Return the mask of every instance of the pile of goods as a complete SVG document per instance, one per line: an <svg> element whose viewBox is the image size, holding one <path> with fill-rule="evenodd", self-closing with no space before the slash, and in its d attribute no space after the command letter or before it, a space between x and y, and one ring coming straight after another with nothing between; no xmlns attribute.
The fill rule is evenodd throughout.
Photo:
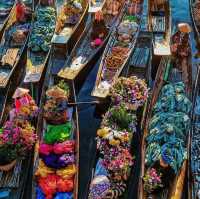
<svg viewBox="0 0 200 199"><path fill-rule="evenodd" d="M180 82L175 84L166 84L162 89L158 100L153 109L153 116L149 124L149 133L146 139L147 144L145 161L146 171L144 178L144 188L146 192L151 193L158 191L162 188L170 185L171 181L180 170L187 155L187 151L186 147L187 141L187 134L190 128L190 118L189 116L192 105L190 101L187 97L185 93L185 86L183 82Z"/></svg>
<svg viewBox="0 0 200 199"><path fill-rule="evenodd" d="M59 34L61 32L65 25L66 24L74 25L78 23L80 18L83 11L82 2L82 0L70 0L62 6L61 11L58 17L56 27L56 33Z"/></svg>
<svg viewBox="0 0 200 199"><path fill-rule="evenodd" d="M122 20L117 29L115 32L115 39L116 39L112 47L108 53L107 53L103 67L102 74L102 80L99 84L96 91L95 92L102 94L108 93L112 82L114 77L118 70L122 67L130 52L133 46L136 32L138 31L138 17L129 13L129 10L126 10L126 14L124 15Z"/></svg>
<svg viewBox="0 0 200 199"><path fill-rule="evenodd" d="M28 93L29 91L26 89L18 88L15 93L13 97L15 100L15 104L14 108L10 112L10 120L5 122L4 126L0 129L0 161L1 163L0 170L7 171L13 168L18 160L25 158L32 149L35 143L37 138L36 134L35 129L32 124L33 119L37 116L38 109L33 99ZM28 113L23 111L24 109L28 109L28 106L32 110L28 111ZM22 111L23 113L23 118L22 115Z"/></svg>
<svg viewBox="0 0 200 199"><path fill-rule="evenodd" d="M12 6L13 6L14 2L14 0L1 0L0 5L0 19L2 17L6 17L8 15L10 11Z"/></svg>
<svg viewBox="0 0 200 199"><path fill-rule="evenodd" d="M68 108L67 104L70 93L69 87L65 82L61 81L56 85L51 87L46 93L47 99L44 108L44 118L47 124L46 129L41 142L39 146L39 164L35 174L37 182L37 199L46 198L50 199L57 198L73 198L73 193L75 181L76 170L75 147L75 141L73 138L74 128L72 119L72 115L73 109Z"/></svg>
<svg viewBox="0 0 200 199"><path fill-rule="evenodd" d="M31 50L31 51L36 52L42 52L40 51L47 52L50 48L51 40L54 33L55 26L56 20L56 12L54 8L52 7L47 6L43 7L41 5L36 11L36 19L34 23L31 35L29 40L29 44L28 45Z"/></svg>
<svg viewBox="0 0 200 199"><path fill-rule="evenodd" d="M130 175L131 167L133 164L133 156L131 150L132 139L133 135L136 131L137 121L136 113L137 109L131 110L123 105L127 103L125 98L121 99L121 101L116 103L115 97L117 96L113 95L111 99L114 99L112 103L113 105L106 113L102 121L100 128L97 132L97 147L99 158L96 167L95 174L90 186L89 199L98 199L109 198L113 199L121 197L124 193L126 189L128 179ZM143 80L138 79L135 77L128 78L121 78L114 84L113 91L112 95L118 86L119 82L121 82L121 87L123 91L128 84L125 82L130 82L129 91L135 92L139 94L145 93L145 96L142 96L143 99L147 99L148 94L145 92L149 90L144 86L142 92ZM143 106L146 100L142 102L144 103L140 102L138 108ZM136 91L135 88L137 85L141 88L140 91ZM138 80L133 82L132 79ZM138 82L142 82L140 86ZM134 100L133 105L136 103ZM132 103L130 100L130 104Z"/></svg>

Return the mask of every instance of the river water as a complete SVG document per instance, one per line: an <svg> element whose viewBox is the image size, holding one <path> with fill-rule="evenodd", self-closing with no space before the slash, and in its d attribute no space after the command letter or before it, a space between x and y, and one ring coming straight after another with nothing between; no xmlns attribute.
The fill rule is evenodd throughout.
<svg viewBox="0 0 200 199"><path fill-rule="evenodd" d="M92 166L95 156L95 151L96 145L95 141L96 131L100 123L100 119L95 117L94 114L95 106L89 105L79 106L80 138L80 163L79 194L79 199L87 199L87 190L91 175L92 170ZM172 16L173 26L181 22L187 22L192 26L189 7L189 0L171 0L171 10ZM92 88L93 88L97 73L99 64L96 65L88 77L78 97L78 101L89 101L94 99L90 96ZM191 33L192 47L193 55L195 55L197 51L193 33ZM137 183L133 183L133 191L130 192L129 198L136 199L134 193L136 189ZM193 58L193 76L195 76L196 67L195 64L199 62L199 60ZM139 172L139 165L137 165L135 169Z"/></svg>

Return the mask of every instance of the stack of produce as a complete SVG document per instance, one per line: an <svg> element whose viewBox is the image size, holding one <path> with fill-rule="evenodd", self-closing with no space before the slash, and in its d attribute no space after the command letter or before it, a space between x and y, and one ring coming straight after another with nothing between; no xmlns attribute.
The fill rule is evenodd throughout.
<svg viewBox="0 0 200 199"><path fill-rule="evenodd" d="M146 168L146 172L144 178L144 188L146 192L151 193L157 191L161 188L169 185L171 179L173 179L183 165L183 161L186 159L187 153L186 145L187 143L187 134L190 128L190 120L189 115L192 105L190 101L186 96L185 91L185 87L184 83L180 82L175 84L166 84L162 89L158 100L153 109L153 116L149 124L149 133L146 139L147 144L145 162Z"/></svg>
<svg viewBox="0 0 200 199"><path fill-rule="evenodd" d="M70 0L62 6L61 11L58 17L56 27L56 33L59 34L62 30L65 25L66 24L75 25L79 20L83 11L82 2L82 0Z"/></svg>
<svg viewBox="0 0 200 199"><path fill-rule="evenodd" d="M130 15L126 15L118 27L118 31L115 33L117 34L116 36L117 38L115 43L110 52L107 56L105 62L105 64L103 72L103 76L104 80L109 81L107 82L112 81L112 79L116 72L123 64L128 55L128 54L131 49L131 44L133 41L134 35L138 28L137 19L136 17Z"/></svg>
<svg viewBox="0 0 200 199"><path fill-rule="evenodd" d="M28 155L28 152L32 150L32 148L36 141L37 136L36 135L35 129L32 124L33 120L37 114L38 109L32 97L28 94L28 90L20 88L18 88L15 93L13 97L15 98L15 106L10 112L10 120L5 123L0 132L0 164L1 162L0 170L9 170L13 168L18 160L22 159ZM27 109L32 109L27 112L21 110ZM22 118L22 111L24 116Z"/></svg>
<svg viewBox="0 0 200 199"><path fill-rule="evenodd" d="M137 120L136 114L137 108L142 107L147 99L148 95L148 90L146 85L143 80L138 79L135 77L125 78L121 77L114 85L111 93L113 101L112 102L113 106L107 111L102 121L100 129L97 132L97 148L99 155L99 157L94 176L90 186L89 199L98 199L109 198L111 199L118 198L123 195L126 189L127 183L128 178L130 174L131 167L133 164L133 156L131 152L131 146L133 134L136 132ZM127 97L130 97L129 93L134 93L141 98L134 97L136 96L131 96L132 100L134 98L132 101L128 99L129 103L135 107L138 105L134 110L129 109L125 104L127 103ZM120 101L116 101L116 98L119 93L125 94L121 97ZM140 90L135 88L139 87ZM138 104L137 98L139 102ZM140 100L144 100L141 102Z"/></svg>
<svg viewBox="0 0 200 199"><path fill-rule="evenodd" d="M72 111L67 107L67 103L69 95L69 87L65 82L61 81L58 85L51 87L46 93L47 98L46 103L44 107L44 116L47 124L45 133L39 147L39 164L36 173L35 173L37 181L37 199L49 198L47 199L56 198L73 198L73 193L75 176L76 172L75 159L75 142L73 138L73 134Z"/></svg>
<svg viewBox="0 0 200 199"><path fill-rule="evenodd" d="M39 6L36 12L36 19L33 26L32 32L30 37L28 47L34 52L38 52L42 51L47 52L50 48L51 40L54 33L55 26L56 20L56 12L54 8L53 7L45 6L46 7L41 6L40 8Z"/></svg>

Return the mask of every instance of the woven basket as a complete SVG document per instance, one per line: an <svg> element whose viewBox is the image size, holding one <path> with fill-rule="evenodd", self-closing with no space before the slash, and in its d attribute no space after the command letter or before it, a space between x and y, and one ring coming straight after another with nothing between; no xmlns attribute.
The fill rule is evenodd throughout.
<svg viewBox="0 0 200 199"><path fill-rule="evenodd" d="M4 165L0 165L0 171L9 171L15 166L17 161L15 160L14 159L11 163Z"/></svg>

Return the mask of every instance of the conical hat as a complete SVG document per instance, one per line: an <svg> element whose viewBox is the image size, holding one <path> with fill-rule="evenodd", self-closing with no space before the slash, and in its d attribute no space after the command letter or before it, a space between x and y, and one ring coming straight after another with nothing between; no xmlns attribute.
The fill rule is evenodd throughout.
<svg viewBox="0 0 200 199"><path fill-rule="evenodd" d="M67 98L65 91L57 86L55 86L46 91L46 95L53 98Z"/></svg>
<svg viewBox="0 0 200 199"><path fill-rule="evenodd" d="M188 33L192 31L192 30L189 24L185 23L179 23L178 26L179 31L184 33Z"/></svg>
<svg viewBox="0 0 200 199"><path fill-rule="evenodd" d="M28 94L29 92L29 90L27 89L18 87L15 92L13 96L14 99L22 96L25 94Z"/></svg>

